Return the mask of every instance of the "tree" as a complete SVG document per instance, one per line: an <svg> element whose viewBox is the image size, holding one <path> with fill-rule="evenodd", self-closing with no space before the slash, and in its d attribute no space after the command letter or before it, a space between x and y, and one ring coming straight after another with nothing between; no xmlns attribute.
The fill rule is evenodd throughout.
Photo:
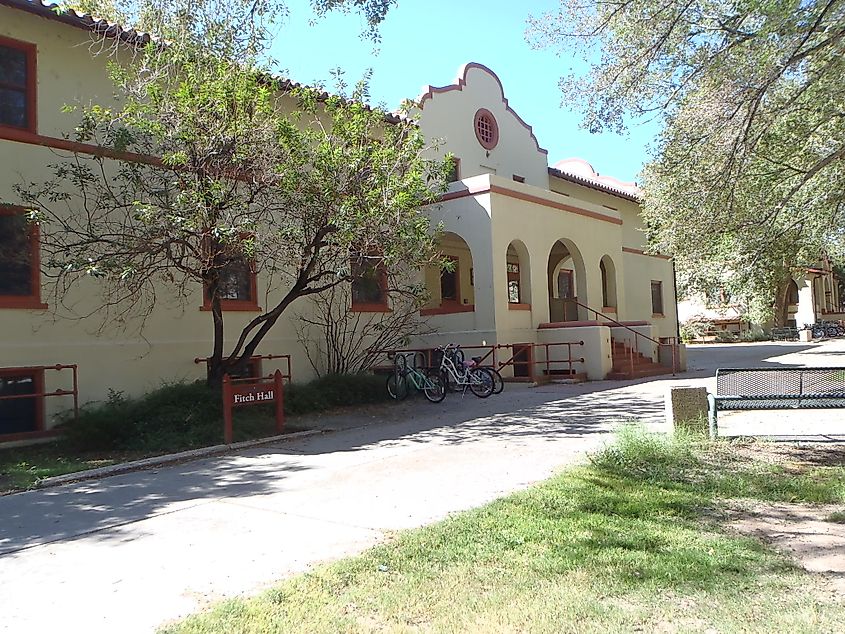
<svg viewBox="0 0 845 634"><path fill-rule="evenodd" d="M49 182L21 184L17 190L41 228L43 261L58 301L83 280L94 276L101 282L102 300L94 309L104 321L142 324L158 303L174 297L184 303L190 294L203 289L214 327L208 382L219 385L224 373L243 368L264 337L293 302L352 280L351 260L364 252L389 271L402 267L419 268L438 261L436 236L421 208L445 188L448 165L424 159L429 148L414 124L361 103L362 85L348 99L273 78L261 63L276 10L272 1L193 2L157 0L146 5L161 37L136 43L133 50L118 50L110 70L120 99L116 105L100 104L84 107L75 140L105 147L108 155L76 155L53 166ZM264 310L233 337L225 337L223 304L252 269L266 284Z"/></svg>
<svg viewBox="0 0 845 634"><path fill-rule="evenodd" d="M435 332L419 313L429 297L424 286L412 283L416 272L407 270L384 275L383 295L391 308L387 313L350 311L349 306L353 304L354 287L352 283L340 284L310 298L310 311L299 313L297 332L299 341L316 373L320 376L327 374L356 374L368 370L382 358L385 350L407 347L411 338Z"/></svg>
<svg viewBox="0 0 845 634"><path fill-rule="evenodd" d="M560 81L566 98L581 104L587 129L624 131L626 118L658 117L664 125L651 162L645 169L643 209L654 246L675 255L681 275L694 286L706 284L715 266L727 273L728 286L750 298L758 313L775 313L776 322L786 317L783 301L792 272L826 254L836 258L843 256L845 221L845 87L841 80L845 67L845 4L839 0L746 0L734 4L697 0L678 3L655 0L625 0L583 3L576 0L564 0L559 13L532 21L531 36L536 44L577 50L590 63L586 76L573 72Z"/></svg>

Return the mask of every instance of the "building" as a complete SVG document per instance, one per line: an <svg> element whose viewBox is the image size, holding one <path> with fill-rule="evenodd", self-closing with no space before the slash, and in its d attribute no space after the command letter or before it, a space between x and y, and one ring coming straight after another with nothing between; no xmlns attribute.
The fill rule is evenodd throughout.
<svg viewBox="0 0 845 634"><path fill-rule="evenodd" d="M419 124L425 134L447 140L443 150L459 157L455 181L441 202L430 207L431 218L445 225L444 253L456 261L453 272L424 271L433 301L421 311L439 333L413 343L423 348L450 341L471 345L509 344L510 356L543 362L548 351L573 348L574 371L599 380L648 373L679 358L673 267L667 255L647 254L636 185L598 175L586 162L573 159L551 165L529 126L509 107L500 81L491 70L474 62L463 67L454 85L428 89L420 99ZM67 398L35 398L27 395L75 389L75 368L55 369L58 364L78 368L78 396L82 403L104 399L110 389L138 395L166 381L201 378L205 372L199 360L210 351L211 325L199 287L188 300L188 309L162 302L148 318L141 337L92 319L55 317L58 308L42 301L37 229L26 234L26 239L13 239L21 210L13 187L22 180L36 180L47 165L70 152L97 153L99 148L66 140L77 121L62 105L113 94L104 60L89 51L91 29L109 28L119 37L122 31L73 14L59 14L33 0L0 0L0 158L4 167L0 179L0 267L0 440L27 438L48 434L57 414L71 405ZM263 354L290 354L294 377L303 379L313 374L296 336L294 313L285 315L262 344ZM265 282L259 274L234 287L226 320L237 327L255 315ZM83 290L66 301L63 312L81 316L95 303ZM3 250L29 253L25 266L2 257ZM547 373L569 372L572 364L548 364ZM526 364L508 365L502 373L525 374ZM366 307L377 318L379 305Z"/></svg>
<svg viewBox="0 0 845 634"><path fill-rule="evenodd" d="M829 258L823 256L819 261L794 273L786 291L785 302L786 327L801 329L826 321L845 321L845 285L835 270ZM755 336L762 335L771 329L771 323L753 323L747 320L744 307L730 304L726 301L709 304L703 296L683 298L678 304L679 319L681 323L696 320L709 322L713 327L706 337L741 338L746 334Z"/></svg>

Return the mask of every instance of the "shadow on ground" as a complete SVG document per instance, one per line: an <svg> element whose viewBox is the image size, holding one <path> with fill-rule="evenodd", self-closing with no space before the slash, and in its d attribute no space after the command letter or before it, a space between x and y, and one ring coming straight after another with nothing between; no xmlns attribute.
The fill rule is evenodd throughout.
<svg viewBox="0 0 845 634"><path fill-rule="evenodd" d="M129 539L144 532L140 520L221 499L268 495L285 490L293 476L313 468L306 463L306 456L336 454L364 462L372 458L366 452L392 446L465 445L491 441L516 444L527 440L595 437L609 432L617 422L635 420L654 422L661 419L666 382L712 376L714 367L782 365L775 360L796 353L815 354L823 366L825 348L832 354L845 354L842 345L763 344L755 346L702 346L690 349L692 372L673 377L623 382L599 382L577 385L549 385L534 389L523 386L508 386L503 394L486 399L451 393L443 403L434 405L422 400L337 416L324 416L314 421L315 426L335 431L327 434L156 469L114 476L95 481L0 497L0 556L9 556L36 545L84 536L103 541Z"/></svg>

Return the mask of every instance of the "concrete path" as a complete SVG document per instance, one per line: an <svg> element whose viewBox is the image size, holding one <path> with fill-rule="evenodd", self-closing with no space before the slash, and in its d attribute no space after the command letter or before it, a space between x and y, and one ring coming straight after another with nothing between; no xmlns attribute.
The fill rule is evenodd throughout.
<svg viewBox="0 0 845 634"><path fill-rule="evenodd" d="M623 420L640 420L661 426L665 390L673 383L692 384L705 381L720 356L740 359L747 365L787 354L845 353L845 345L770 344L763 346L709 346L691 350L690 361L699 370L675 379L627 383L599 382L574 386L551 385L540 388L508 386L504 394L484 400L453 395L437 406L423 401L323 419L323 424L343 429L334 433L183 464L0 498L0 632L150 632L163 622L190 614L217 599L256 591L318 562L357 552L380 541L389 531L422 525L542 480L606 441L614 425ZM833 365L825 355L814 357L815 365Z"/></svg>

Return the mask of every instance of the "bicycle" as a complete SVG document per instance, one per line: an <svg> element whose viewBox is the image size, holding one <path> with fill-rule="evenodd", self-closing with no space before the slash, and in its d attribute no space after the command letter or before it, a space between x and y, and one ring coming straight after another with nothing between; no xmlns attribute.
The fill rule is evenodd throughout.
<svg viewBox="0 0 845 634"><path fill-rule="evenodd" d="M423 353L406 353L396 355L394 359L394 372L389 375L386 382L386 387L389 395L396 400L402 400L408 396L411 387L420 392L431 402L441 402L445 397L446 391L439 373L429 369L424 373L416 369L416 358ZM413 355L414 365L409 365L407 357Z"/></svg>
<svg viewBox="0 0 845 634"><path fill-rule="evenodd" d="M470 362L475 364L468 367L474 367L490 375L493 385L493 389L492 394L499 394L503 392L504 388L504 381L499 371L491 366L480 366L483 359L481 356L473 356ZM464 363L462 364L471 363L465 361L464 351L457 346L452 350L453 360L457 364ZM446 388L451 391L457 391L458 383L447 381Z"/></svg>
<svg viewBox="0 0 845 634"><path fill-rule="evenodd" d="M470 364L463 361L463 353L458 345L449 344L436 348L440 354L439 372L443 378L442 382L444 386L451 384L457 387L463 387L464 394L467 388L474 394L480 398L487 398L492 394L495 387L492 373L487 372L485 368L475 367L474 362Z"/></svg>

